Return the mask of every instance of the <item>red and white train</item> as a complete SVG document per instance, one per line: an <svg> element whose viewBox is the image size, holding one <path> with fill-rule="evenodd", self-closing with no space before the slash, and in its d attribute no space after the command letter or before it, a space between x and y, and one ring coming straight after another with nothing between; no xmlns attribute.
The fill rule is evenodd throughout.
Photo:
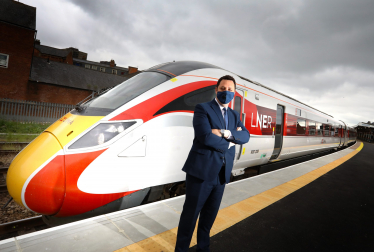
<svg viewBox="0 0 374 252"><path fill-rule="evenodd" d="M215 84L222 75L231 74L237 80L237 88L234 99L229 106L240 113L242 122L251 134L250 141L244 145L237 145L233 176L242 175L245 168L345 146L356 140L356 133L343 122L285 95L252 81L210 64L190 61L182 61L158 65L141 73L73 110L48 128L25 148L12 162L7 175L7 183L8 191L17 203L44 216L46 221L52 223L62 217L72 217L78 219L136 206L159 198L167 186L185 179L185 174L181 169L191 148L194 135L192 124L193 112L196 104L212 100L215 96Z"/></svg>

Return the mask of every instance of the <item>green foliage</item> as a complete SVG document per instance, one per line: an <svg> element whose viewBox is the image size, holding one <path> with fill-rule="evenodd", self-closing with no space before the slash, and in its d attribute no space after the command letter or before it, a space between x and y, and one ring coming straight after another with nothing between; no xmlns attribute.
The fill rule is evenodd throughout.
<svg viewBox="0 0 374 252"><path fill-rule="evenodd" d="M50 124L29 123L25 123L9 121L2 119L0 119L0 133L5 133L12 134L10 133L27 134L39 134L45 130L46 128L50 126Z"/></svg>
<svg viewBox="0 0 374 252"><path fill-rule="evenodd" d="M26 134L20 134L7 133L3 134L0 134L0 142L30 142L36 138L39 134L30 134L24 135Z"/></svg>

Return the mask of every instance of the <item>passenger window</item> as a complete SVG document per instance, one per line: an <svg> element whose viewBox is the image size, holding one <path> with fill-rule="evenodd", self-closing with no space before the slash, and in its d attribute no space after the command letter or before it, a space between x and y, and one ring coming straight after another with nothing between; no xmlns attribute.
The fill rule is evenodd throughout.
<svg viewBox="0 0 374 252"><path fill-rule="evenodd" d="M331 125L330 128L330 135L332 136L336 135L334 134L335 132L335 127Z"/></svg>
<svg viewBox="0 0 374 252"><path fill-rule="evenodd" d="M297 134L300 135L305 135L306 129L306 121L303 119L297 119Z"/></svg>
<svg viewBox="0 0 374 252"><path fill-rule="evenodd" d="M315 135L316 133L316 123L314 122L309 122L309 135Z"/></svg>
<svg viewBox="0 0 374 252"><path fill-rule="evenodd" d="M329 136L329 130L330 126L328 125L324 125L324 136Z"/></svg>
<svg viewBox="0 0 374 252"><path fill-rule="evenodd" d="M235 98L234 106L234 110L238 112L239 114L240 116L241 114L241 110L242 106L241 97L237 96Z"/></svg>
<svg viewBox="0 0 374 252"><path fill-rule="evenodd" d="M316 126L318 135L320 135L321 137L323 129L323 125L320 123L316 123Z"/></svg>
<svg viewBox="0 0 374 252"><path fill-rule="evenodd" d="M184 97L184 101L187 106L190 106L195 107L197 104L207 102L213 100L215 96L215 86L210 86L208 87L199 89L188 94Z"/></svg>
<svg viewBox="0 0 374 252"><path fill-rule="evenodd" d="M215 97L216 96L215 91L215 85L211 86L205 87L191 92L181 96L167 104L154 114L154 116L165 113L173 111L194 111L196 104L212 101Z"/></svg>

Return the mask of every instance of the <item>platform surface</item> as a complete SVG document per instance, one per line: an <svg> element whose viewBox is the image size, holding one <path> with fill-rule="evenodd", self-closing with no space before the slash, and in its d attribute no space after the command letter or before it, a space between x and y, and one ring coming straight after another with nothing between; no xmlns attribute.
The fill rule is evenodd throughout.
<svg viewBox="0 0 374 252"><path fill-rule="evenodd" d="M374 144L365 144L363 150L360 142L353 147L322 157L275 171L227 184L218 215L211 232L211 251L364 251L368 248L374 249L374 224L372 216L374 212L374 172L373 168ZM177 228L184 201L184 196L170 199L112 213L0 241L0 251L148 251L174 251ZM197 244L195 234L190 246ZM195 251L193 246L189 251Z"/></svg>
<svg viewBox="0 0 374 252"><path fill-rule="evenodd" d="M374 144L365 143L364 148L352 158L309 184L251 216L219 233L211 238L211 251L288 251L374 251ZM193 247L189 251L196 251Z"/></svg>

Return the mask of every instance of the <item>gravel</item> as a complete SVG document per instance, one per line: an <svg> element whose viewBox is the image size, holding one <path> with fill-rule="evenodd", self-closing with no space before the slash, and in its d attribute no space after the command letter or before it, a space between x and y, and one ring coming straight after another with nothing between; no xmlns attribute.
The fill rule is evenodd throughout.
<svg viewBox="0 0 374 252"><path fill-rule="evenodd" d="M14 200L4 209L2 208L11 197L8 193L0 193L0 224L28 218L40 215L25 208L18 205Z"/></svg>

